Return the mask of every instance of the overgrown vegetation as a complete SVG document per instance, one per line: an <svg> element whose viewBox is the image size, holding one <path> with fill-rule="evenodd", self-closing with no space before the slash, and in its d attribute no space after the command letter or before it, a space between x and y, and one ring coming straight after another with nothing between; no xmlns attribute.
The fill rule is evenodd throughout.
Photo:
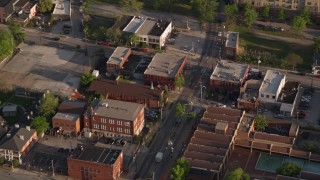
<svg viewBox="0 0 320 180"><path fill-rule="evenodd" d="M175 164L172 169L171 174L171 176L170 176L172 180L183 180L187 179L188 174L190 170L190 167L188 162L182 157L178 159L177 159Z"/></svg>
<svg viewBox="0 0 320 180"><path fill-rule="evenodd" d="M286 163L285 163L278 169L277 170L277 174L283 175L286 176L296 177L301 173L299 172L303 169L302 168L294 163L288 162Z"/></svg>
<svg viewBox="0 0 320 180"><path fill-rule="evenodd" d="M255 115L254 123L254 127L256 131L262 131L268 126L268 122L266 117L263 115L257 115L256 117Z"/></svg>
<svg viewBox="0 0 320 180"><path fill-rule="evenodd" d="M226 180L250 180L250 178L249 174L248 174L241 168L236 168L236 169L230 172L227 177Z"/></svg>
<svg viewBox="0 0 320 180"><path fill-rule="evenodd" d="M50 126L46 118L42 116L37 116L39 117L36 117L32 120L31 127L35 129L36 129L38 135L42 134L43 133L48 129L49 129Z"/></svg>
<svg viewBox="0 0 320 180"><path fill-rule="evenodd" d="M8 56L13 53L13 50L15 46L13 40L12 34L8 30L0 29L0 59L1 61Z"/></svg>

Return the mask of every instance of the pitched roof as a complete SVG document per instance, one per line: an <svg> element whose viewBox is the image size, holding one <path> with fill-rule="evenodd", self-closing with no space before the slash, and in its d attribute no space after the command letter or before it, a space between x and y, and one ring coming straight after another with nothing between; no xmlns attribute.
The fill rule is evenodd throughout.
<svg viewBox="0 0 320 180"><path fill-rule="evenodd" d="M110 94L121 95L129 97L133 97L143 99L156 99L158 100L162 92L162 90L157 89L151 90L149 86L138 84L134 84L122 82L118 82L104 79L105 80L94 80L91 84L89 88L88 87L87 92L95 92L106 96L106 95Z"/></svg>
<svg viewBox="0 0 320 180"><path fill-rule="evenodd" d="M30 131L25 128L12 128L7 134L0 142L0 149L3 149L17 151L21 151L22 148L36 132L36 130L32 129L30 129ZM19 136L23 136L23 140L21 137ZM9 135L10 133L10 137Z"/></svg>
<svg viewBox="0 0 320 180"><path fill-rule="evenodd" d="M134 121L138 114L144 107L142 104L135 103L122 101L108 99L106 100L100 100L97 99L92 103L92 107L95 115L103 117L113 118Z"/></svg>
<svg viewBox="0 0 320 180"><path fill-rule="evenodd" d="M131 53L131 49L130 48L122 47L117 47L109 58L107 62L107 64L111 64L118 65L124 60L125 56L129 53Z"/></svg>

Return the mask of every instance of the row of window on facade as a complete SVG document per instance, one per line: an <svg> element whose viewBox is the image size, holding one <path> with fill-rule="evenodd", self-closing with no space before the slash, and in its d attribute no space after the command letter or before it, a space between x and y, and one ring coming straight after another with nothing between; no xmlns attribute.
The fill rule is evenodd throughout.
<svg viewBox="0 0 320 180"><path fill-rule="evenodd" d="M268 95L266 95L266 98L270 98L270 96ZM261 97L265 97L264 94L261 94ZM275 96L273 94L272 99L275 99Z"/></svg>
<svg viewBox="0 0 320 180"><path fill-rule="evenodd" d="M118 132L123 132L128 134L130 133L130 129L118 127L116 129L113 127L111 127L107 128L109 127L105 125L95 124L94 123L94 128L96 129L100 129L100 125L101 127L101 129L104 130L114 131L116 130Z"/></svg>
<svg viewBox="0 0 320 180"><path fill-rule="evenodd" d="M65 124L65 125L62 123L61 122L59 126L59 123L55 123L55 126L58 127L65 127L63 126L69 127L69 124ZM75 126L74 125L70 125L70 128L75 128Z"/></svg>
<svg viewBox="0 0 320 180"><path fill-rule="evenodd" d="M115 124L115 121L117 125L122 125L130 127L130 122L124 122L119 120L109 119L109 120L105 118L101 118L101 123L104 123ZM93 116L93 120L96 121L94 117Z"/></svg>
<svg viewBox="0 0 320 180"><path fill-rule="evenodd" d="M154 42L159 43L159 39L151 39L150 37L149 42ZM146 42L147 40L147 38L140 38L140 41L142 41Z"/></svg>

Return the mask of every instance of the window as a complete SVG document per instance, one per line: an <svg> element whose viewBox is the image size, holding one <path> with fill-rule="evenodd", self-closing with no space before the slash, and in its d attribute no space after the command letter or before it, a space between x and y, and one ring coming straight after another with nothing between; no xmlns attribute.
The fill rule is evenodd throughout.
<svg viewBox="0 0 320 180"><path fill-rule="evenodd" d="M117 125L123 125L123 122L118 120L117 123Z"/></svg>
<svg viewBox="0 0 320 180"><path fill-rule="evenodd" d="M275 99L275 96L272 96L273 99Z"/></svg>
<svg viewBox="0 0 320 180"><path fill-rule="evenodd" d="M99 129L100 125L98 124L94 124L94 128Z"/></svg>
<svg viewBox="0 0 320 180"><path fill-rule="evenodd" d="M269 98L269 95L266 95L266 98Z"/></svg>
<svg viewBox="0 0 320 180"><path fill-rule="evenodd" d="M86 126L88 126L88 122L86 122Z"/></svg>
<svg viewBox="0 0 320 180"><path fill-rule="evenodd" d="M101 125L101 129L106 130L107 128L107 126L105 125Z"/></svg>
<svg viewBox="0 0 320 180"><path fill-rule="evenodd" d="M118 133L119 132L122 132L122 128L117 128Z"/></svg>
<svg viewBox="0 0 320 180"><path fill-rule="evenodd" d="M129 134L130 133L130 129L124 129L124 132Z"/></svg>
<svg viewBox="0 0 320 180"><path fill-rule="evenodd" d="M142 40L147 41L147 39L145 38Z"/></svg>
<svg viewBox="0 0 320 180"><path fill-rule="evenodd" d="M264 94L261 94L261 97L264 97Z"/></svg>
<svg viewBox="0 0 320 180"><path fill-rule="evenodd" d="M115 124L115 120L111 119L109 119L109 123L111 124Z"/></svg>
<svg viewBox="0 0 320 180"><path fill-rule="evenodd" d="M130 126L130 122L124 122L125 127L126 126Z"/></svg>
<svg viewBox="0 0 320 180"><path fill-rule="evenodd" d="M103 123L107 123L107 119L105 118L101 118L101 122Z"/></svg>

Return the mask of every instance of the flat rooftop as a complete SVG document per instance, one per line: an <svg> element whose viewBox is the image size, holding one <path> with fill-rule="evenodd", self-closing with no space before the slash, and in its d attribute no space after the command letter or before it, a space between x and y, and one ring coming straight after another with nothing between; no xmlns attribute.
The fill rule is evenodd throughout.
<svg viewBox="0 0 320 180"><path fill-rule="evenodd" d="M244 92L242 92L239 96L239 98L241 101L256 102L259 96L259 89L261 85L262 81L258 80L248 80L245 85L244 88L245 88Z"/></svg>
<svg viewBox="0 0 320 180"><path fill-rule="evenodd" d="M136 16L131 19L131 20L126 26L123 30L125 32L136 33L136 32L146 20L146 18L144 17Z"/></svg>
<svg viewBox="0 0 320 180"><path fill-rule="evenodd" d="M185 61L185 58L187 57L182 57L175 54L159 53L157 53L153 58L151 62L148 67L144 73L144 74L151 75L159 76L164 77L174 78L178 72L178 71Z"/></svg>
<svg viewBox="0 0 320 180"><path fill-rule="evenodd" d="M67 113L59 112L52 118L62 120L73 121L77 121L75 120L79 119L80 115L79 114Z"/></svg>
<svg viewBox="0 0 320 180"><path fill-rule="evenodd" d="M130 50L131 52L131 49L130 48L122 47L117 47L109 58L107 62L107 64L111 64L118 65L122 62L123 58L127 55Z"/></svg>
<svg viewBox="0 0 320 180"><path fill-rule="evenodd" d="M159 36L161 36L164 31L168 26L171 23L168 21L160 20L156 20L158 21L156 22L151 30L148 35Z"/></svg>
<svg viewBox="0 0 320 180"><path fill-rule="evenodd" d="M277 91L281 82L285 77L285 75L278 71L270 70L268 70L265 76L261 86L259 90L260 94L276 94Z"/></svg>
<svg viewBox="0 0 320 180"><path fill-rule="evenodd" d="M228 81L235 82L240 82L242 81L249 66L247 65L240 64L225 60L221 60L216 66L210 78L211 79Z"/></svg>
<svg viewBox="0 0 320 180"><path fill-rule="evenodd" d="M70 1L66 0L52 0L52 4L55 4L55 7L52 13L54 15L66 15L70 16L71 15L70 6Z"/></svg>
<svg viewBox="0 0 320 180"><path fill-rule="evenodd" d="M94 115L111 118L126 120L134 121L138 114L144 107L142 104L135 103L109 99L105 100L100 100L96 99L96 100L92 102L92 106L94 113ZM131 89L126 89L129 90Z"/></svg>
<svg viewBox="0 0 320 180"><path fill-rule="evenodd" d="M291 81L287 81L284 86L282 90L281 91L279 98L280 101L284 103L286 103L293 104L293 103L295 99L299 89L298 90L299 86L299 82Z"/></svg>
<svg viewBox="0 0 320 180"><path fill-rule="evenodd" d="M227 34L226 47L236 48L238 43L239 32L234 32L228 31Z"/></svg>
<svg viewBox="0 0 320 180"><path fill-rule="evenodd" d="M136 33L140 35L148 35L149 33L152 29L156 23L156 20L154 19L147 18L142 25L138 30Z"/></svg>
<svg viewBox="0 0 320 180"><path fill-rule="evenodd" d="M105 148L95 146L91 146L79 145L78 146L75 150L69 157L69 159L74 159L82 161L109 165L113 165L115 163L122 151L117 149Z"/></svg>

